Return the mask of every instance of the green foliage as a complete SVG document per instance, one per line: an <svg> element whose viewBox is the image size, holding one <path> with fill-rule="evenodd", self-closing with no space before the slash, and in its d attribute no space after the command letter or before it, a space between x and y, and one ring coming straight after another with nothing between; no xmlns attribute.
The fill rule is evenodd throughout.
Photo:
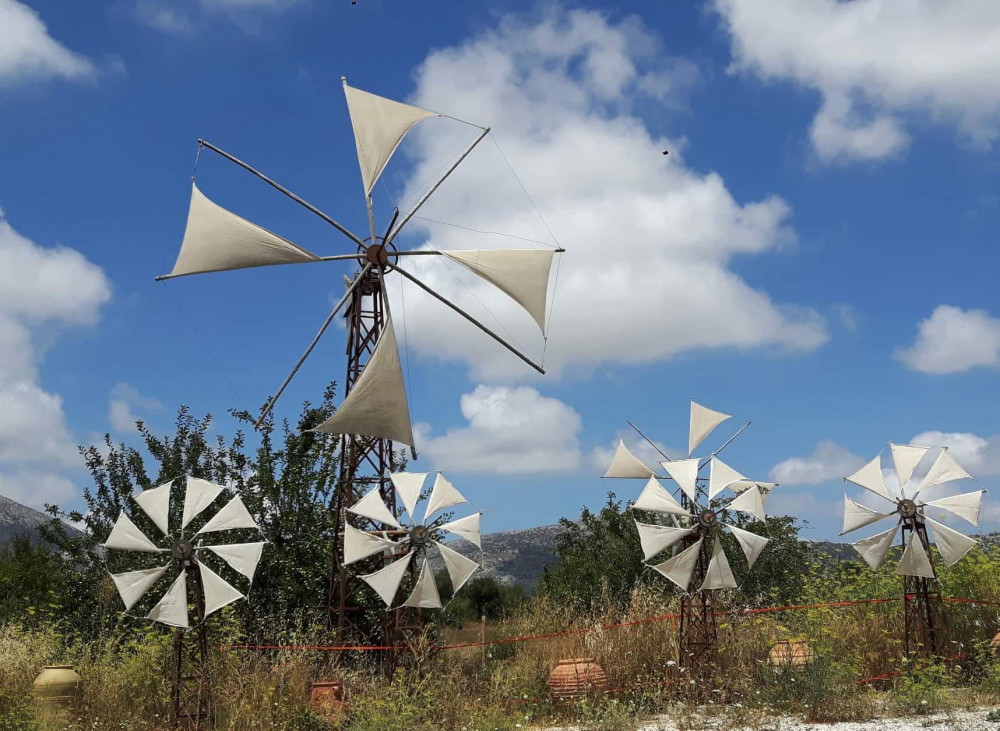
<svg viewBox="0 0 1000 731"><path fill-rule="evenodd" d="M468 582L451 601L445 614L442 618L445 623L454 624L482 619L496 620L509 616L528 599L521 587L504 585L490 577L481 577ZM447 596L442 591L442 597Z"/></svg>
<svg viewBox="0 0 1000 731"><path fill-rule="evenodd" d="M951 673L947 667L940 663L918 665L911 667L901 675L894 689L893 700L901 712L907 714L925 714L937 711L946 705L948 688L951 684Z"/></svg>
<svg viewBox="0 0 1000 731"><path fill-rule="evenodd" d="M41 543L32 543L27 536L16 536L8 543L0 546L0 624L17 621L25 626L36 627L49 625L58 619L64 609L64 590L67 580L64 564L49 547Z"/></svg>

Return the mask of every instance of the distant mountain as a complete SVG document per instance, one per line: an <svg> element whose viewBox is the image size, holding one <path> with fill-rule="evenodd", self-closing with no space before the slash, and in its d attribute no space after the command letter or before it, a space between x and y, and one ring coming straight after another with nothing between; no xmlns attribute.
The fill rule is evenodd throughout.
<svg viewBox="0 0 1000 731"><path fill-rule="evenodd" d="M18 535L28 535L31 540L36 542L41 540L38 530L38 526L51 520L50 516L36 510L32 509L6 497L0 496L0 544L6 543Z"/></svg>
<svg viewBox="0 0 1000 731"><path fill-rule="evenodd" d="M483 570L476 575L494 578L501 584L520 586L529 592L534 590L546 566L553 566L557 561L555 546L556 538L561 530L559 525L548 525L529 529L491 533L482 537L482 550ZM449 545L461 553L478 561L479 552L474 545L464 541L457 541ZM441 560L435 556L436 562Z"/></svg>

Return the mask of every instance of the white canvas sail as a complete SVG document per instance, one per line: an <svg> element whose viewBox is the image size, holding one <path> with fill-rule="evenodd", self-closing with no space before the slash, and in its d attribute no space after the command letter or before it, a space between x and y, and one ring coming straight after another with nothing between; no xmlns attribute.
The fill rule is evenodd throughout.
<svg viewBox="0 0 1000 731"><path fill-rule="evenodd" d="M466 499L443 474L437 473L431 493L427 503L424 519L424 523L435 513L453 506L466 503Z"/></svg>
<svg viewBox="0 0 1000 731"><path fill-rule="evenodd" d="M756 488L752 488L744 491L731 501L726 507L727 509L741 511L752 515L759 520L765 520L765 516L763 500L760 491Z"/></svg>
<svg viewBox="0 0 1000 731"><path fill-rule="evenodd" d="M929 449L928 447L913 446L907 445L899 445L890 443L890 447L901 494L909 480L916 466Z"/></svg>
<svg viewBox="0 0 1000 731"><path fill-rule="evenodd" d="M430 111L379 96L348 86L345 78L344 88L356 143L357 152L366 196L370 195L385 166L408 131L421 120L438 115Z"/></svg>
<svg viewBox="0 0 1000 731"><path fill-rule="evenodd" d="M732 416L705 407L692 400L690 408L689 441L689 456L693 454L694 450L716 427Z"/></svg>
<svg viewBox="0 0 1000 731"><path fill-rule="evenodd" d="M546 303L549 279L554 250L536 249L506 249L502 250L459 250L441 251L443 255L468 269L495 286L517 302L534 319L541 331L545 334Z"/></svg>
<svg viewBox="0 0 1000 731"><path fill-rule="evenodd" d="M845 478L845 479L866 489L888 500L893 500L885 484L884 477L881 468L881 455L876 455L876 457L851 475Z"/></svg>
<svg viewBox="0 0 1000 731"><path fill-rule="evenodd" d="M895 573L898 575L913 576L934 579L935 575L927 553L923 546L922 542L915 533L911 533Z"/></svg>
<svg viewBox="0 0 1000 731"><path fill-rule="evenodd" d="M762 551L769 541L769 539L759 535L730 524L726 524L740 545L748 562L748 570L752 568Z"/></svg>
<svg viewBox="0 0 1000 731"><path fill-rule="evenodd" d="M687 459L668 461L664 461L660 463L665 470L687 496L690 500L695 501L697 494L697 482L699 462L698 458Z"/></svg>
<svg viewBox="0 0 1000 731"><path fill-rule="evenodd" d="M206 508L222 493L224 488L220 486L199 478L187 476L181 527L186 528L189 523Z"/></svg>
<svg viewBox="0 0 1000 731"><path fill-rule="evenodd" d="M381 498L378 487L374 487L354 505L347 507L347 511L400 530L401 526Z"/></svg>
<svg viewBox="0 0 1000 731"><path fill-rule="evenodd" d="M947 497L925 503L926 506L940 508L960 517L977 526L980 512L983 492L982 490Z"/></svg>
<svg viewBox="0 0 1000 731"><path fill-rule="evenodd" d="M226 530L241 529L259 529L239 495L237 495L222 508L200 529L196 535Z"/></svg>
<svg viewBox="0 0 1000 731"><path fill-rule="evenodd" d="M244 597L245 596L203 563L198 566L201 576L205 602L205 616L212 614L227 605Z"/></svg>
<svg viewBox="0 0 1000 731"><path fill-rule="evenodd" d="M163 552L169 549L158 548L131 520L122 510L109 536L103 546L108 549L131 550L153 553Z"/></svg>
<svg viewBox="0 0 1000 731"><path fill-rule="evenodd" d="M451 582L453 596L459 590L479 567L479 564L440 542L435 542L443 560Z"/></svg>
<svg viewBox="0 0 1000 731"><path fill-rule="evenodd" d="M650 477L638 499L631 507L635 510L643 510L680 516L691 516L690 511L682 507L678 501L659 483L655 477Z"/></svg>
<svg viewBox="0 0 1000 731"><path fill-rule="evenodd" d="M432 609L441 608L442 604L433 573L426 557L422 564L417 581L411 593L403 604L408 607Z"/></svg>
<svg viewBox="0 0 1000 731"><path fill-rule="evenodd" d="M460 537L472 543L481 549L481 531L480 527L481 513L477 513L452 521L439 525L440 530L444 530Z"/></svg>
<svg viewBox="0 0 1000 731"><path fill-rule="evenodd" d="M843 535L859 528L881 520L893 514L894 513L881 513L860 504L845 496L844 498L843 521L843 526L840 535Z"/></svg>
<svg viewBox="0 0 1000 731"><path fill-rule="evenodd" d="M344 565L349 565L363 559L396 547L397 543L386 538L365 532L355 528L346 521L344 527L344 554L343 561Z"/></svg>
<svg viewBox="0 0 1000 731"><path fill-rule="evenodd" d="M166 571L168 566L127 572L116 574L111 574L112 579L125 605L125 611L128 612L135 604L156 582Z"/></svg>
<svg viewBox="0 0 1000 731"><path fill-rule="evenodd" d="M261 557L265 542L253 542L253 543L218 545L204 547L213 552L221 558L235 570L243 575L252 582Z"/></svg>
<svg viewBox="0 0 1000 731"><path fill-rule="evenodd" d="M652 567L676 585L682 590L686 592L690 584L692 574L698 560L703 538L700 538L696 543L663 562Z"/></svg>
<svg viewBox="0 0 1000 731"><path fill-rule="evenodd" d="M404 557L389 564L385 567L373 573L360 576L380 597L387 606L391 606L403 578L414 555L410 553Z"/></svg>
<svg viewBox="0 0 1000 731"><path fill-rule="evenodd" d="M922 482L917 492L921 493L936 486L957 480L971 478L970 474L957 464L948 450L942 450Z"/></svg>
<svg viewBox="0 0 1000 731"><path fill-rule="evenodd" d="M330 418L314 430L322 433L357 435L387 439L414 447L410 415L394 329L390 318L386 324L372 355L348 396Z"/></svg>
<svg viewBox="0 0 1000 731"><path fill-rule="evenodd" d="M710 473L708 495L709 501L713 498L727 487L736 482L747 479L740 473L714 456L710 458Z"/></svg>
<svg viewBox="0 0 1000 731"><path fill-rule="evenodd" d="M673 545L686 536L694 532L695 528L680 528L643 523L635 521L640 540L640 544L644 555L644 560L649 560L668 547Z"/></svg>
<svg viewBox="0 0 1000 731"><path fill-rule="evenodd" d="M610 466L603 476L605 478L645 478L654 477L655 473L640 460L625 446L624 441L620 439Z"/></svg>
<svg viewBox="0 0 1000 731"><path fill-rule="evenodd" d="M163 534L167 536L169 532L168 523L171 486L172 488L172 480L159 486L141 491L132 497Z"/></svg>
<svg viewBox="0 0 1000 731"><path fill-rule="evenodd" d="M872 569L878 569L882 563L899 530L898 524L888 530L850 544Z"/></svg>
<svg viewBox="0 0 1000 731"><path fill-rule="evenodd" d="M412 520L417 520L414 511L415 507L420 495L427 473L420 473L400 472L391 474L390 478L398 496L399 496L407 513Z"/></svg>
<svg viewBox="0 0 1000 731"><path fill-rule="evenodd" d="M931 527L937 548L948 566L954 565L974 547L979 542L937 521L925 516L926 523Z"/></svg>
<svg viewBox="0 0 1000 731"><path fill-rule="evenodd" d="M185 628L189 627L188 618L188 613L186 583L186 573L183 569L161 599L151 610L147 616L148 619L171 626Z"/></svg>
<svg viewBox="0 0 1000 731"><path fill-rule="evenodd" d="M172 270L164 279L200 273L234 270L262 266L319 261L319 257L289 241L219 206L210 200L193 183L188 218L180 252Z"/></svg>
<svg viewBox="0 0 1000 731"><path fill-rule="evenodd" d="M722 547L722 542L716 539L712 554L701 589L706 590L732 588L736 588L737 584Z"/></svg>

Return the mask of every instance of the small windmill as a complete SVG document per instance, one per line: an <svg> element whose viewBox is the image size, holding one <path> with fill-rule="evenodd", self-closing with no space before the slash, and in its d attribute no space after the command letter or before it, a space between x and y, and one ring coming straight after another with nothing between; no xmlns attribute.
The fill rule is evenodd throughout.
<svg viewBox="0 0 1000 731"><path fill-rule="evenodd" d="M129 614L154 587L167 581L167 589L145 615L146 619L175 628L172 663L171 718L175 724L187 719L197 726L208 716L209 703L207 639L205 621L208 616L234 601L246 598L262 553L264 542L235 542L247 537L248 532L259 533L259 529L238 494L213 512L208 510L224 492L225 488L188 475L185 479L183 502L177 507L170 499L175 479L136 494L132 498L162 535L151 539L122 510L103 548L126 554L156 556L151 567L110 574ZM229 573L245 587L241 592L206 563L207 556L213 556L232 569ZM189 611L189 604L194 606L194 618ZM191 528L199 523L203 524L196 531Z"/></svg>
<svg viewBox="0 0 1000 731"><path fill-rule="evenodd" d="M263 420L339 312L346 307L347 331L347 368L343 401L334 414L314 431L341 435L340 473L331 508L338 517L338 534L344 530L344 510L356 497L356 484L375 485L390 507L395 507L394 488L388 476L393 468L393 444L406 444L417 458L410 413L387 291L387 273L395 272L455 312L542 374L544 367L400 265L410 256L438 256L460 265L502 291L525 310L545 336L549 276L554 255L564 249L415 250L399 251L396 243L400 233L443 182L487 135L490 129L447 117L479 130L472 141L404 215L394 212L382 235L378 235L371 194L394 153L412 127L429 118L449 116L352 88L342 79L361 172L369 235L357 235L328 215L241 160L207 141L199 140L199 150L208 149L243 168L320 217L353 243L354 252L320 256L219 206L207 198L192 179L191 203L180 252L171 272L156 279L161 280L201 273L283 264L347 261L359 267L301 358L264 408L256 424ZM348 620L348 590L340 537L333 537L335 558L331 587L329 623L340 631Z"/></svg>
<svg viewBox="0 0 1000 731"><path fill-rule="evenodd" d="M939 553L948 566L955 564L979 542L926 515L926 508L936 508L950 513L977 526L983 493L983 489L926 501L927 492L946 484L965 479L973 479L954 459L947 447L943 447L927 474L915 488L908 492L915 468L932 447L889 443L898 487L892 493L886 484L881 463L881 453L854 473L844 479L878 496L891 510L884 512L866 507L844 495L843 535L885 519L894 518L896 523L892 528L851 544L872 569L879 569L897 535L901 534L903 552L895 572L904 578L904 653L924 652L937 657L946 650L948 627L931 553L928 526L932 531Z"/></svg>
<svg viewBox="0 0 1000 731"><path fill-rule="evenodd" d="M400 472L390 476L409 519L405 529L374 488L347 511L352 514L389 528L365 531L346 523L344 538L344 562L349 565L376 555L389 555L386 565L374 572L360 576L379 596L387 607L394 607L401 582L414 564L419 563L420 569L411 591L401 606L422 609L438 609L443 607L429 558L430 549L434 547L440 555L449 577L453 596L481 565L434 538L437 532L448 532L481 548L480 513L476 512L451 521L432 521L433 516L446 509L467 504L466 498L440 473L436 474L430 494L425 502L422 519L418 520L417 507L427 473Z"/></svg>
<svg viewBox="0 0 1000 731"><path fill-rule="evenodd" d="M647 480L646 486L631 508L665 516L672 525L650 524L635 520L645 561L654 569L678 586L681 591L678 638L680 664L695 664L717 648L717 634L711 594L712 590L738 587L721 540L722 530L729 531L741 547L750 570L767 544L768 539L724 521L728 511L744 512L761 521L766 519L764 503L776 483L751 481L716 456L748 426L749 422L707 458L691 457L694 451L718 425L731 417L698 404L691 400L688 459L671 460L661 452L665 459L659 463L668 478L675 482L680 496L679 500L659 482L663 478L634 455L621 439L605 478L634 478ZM698 475L705 466L710 467L707 479ZM672 549L672 555L664 560L654 561ZM646 439L658 451L655 443Z"/></svg>

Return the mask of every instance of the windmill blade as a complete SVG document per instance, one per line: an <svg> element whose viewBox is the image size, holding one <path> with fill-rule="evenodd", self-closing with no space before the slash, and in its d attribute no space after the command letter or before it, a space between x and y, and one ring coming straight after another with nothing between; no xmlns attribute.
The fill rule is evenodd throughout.
<svg viewBox="0 0 1000 731"><path fill-rule="evenodd" d="M424 515L424 523L428 522L430 515L453 506L466 503L466 499L443 474L437 473Z"/></svg>
<svg viewBox="0 0 1000 731"><path fill-rule="evenodd" d="M201 273L233 270L263 266L320 261L319 257L286 239L223 208L208 199L193 182L187 223L179 254L171 272L159 278L164 279Z"/></svg>
<svg viewBox="0 0 1000 731"><path fill-rule="evenodd" d="M378 487L374 487L360 500L352 506L347 508L348 512L365 517L376 522L391 526L401 530L401 526L381 498Z"/></svg>
<svg viewBox="0 0 1000 731"><path fill-rule="evenodd" d="M402 606L430 609L440 609L442 605L433 572L430 567L428 559L424 558L421 567L418 578L411 593Z"/></svg>
<svg viewBox="0 0 1000 731"><path fill-rule="evenodd" d="M546 329L545 325L546 305L550 271L555 251L550 249L503 249L499 250L452 250L440 251L444 256L461 265L498 288L521 306L534 320L544 335Z"/></svg>
<svg viewBox="0 0 1000 731"><path fill-rule="evenodd" d="M439 526L440 530L449 532L467 540L481 548L481 540L480 525L481 513L478 512L463 518L445 523Z"/></svg>
<svg viewBox="0 0 1000 731"><path fill-rule="evenodd" d="M366 196L370 195L387 163L409 130L419 122L429 117L441 115L431 111L389 99L351 87L342 79L356 144L358 158Z"/></svg>
<svg viewBox="0 0 1000 731"><path fill-rule="evenodd" d="M130 519L122 510L109 536L103 546L108 549L125 550L153 553L167 552L169 550L158 548Z"/></svg>
<svg viewBox="0 0 1000 731"><path fill-rule="evenodd" d="M948 450L943 449L935 461L928 473L924 478L917 491L918 494L942 484L962 479L971 479L971 475L956 463Z"/></svg>
<svg viewBox="0 0 1000 731"><path fill-rule="evenodd" d="M658 572L674 583L683 591L687 591L693 571L698 561L703 538L699 538L697 542L669 559L652 567Z"/></svg>
<svg viewBox="0 0 1000 731"><path fill-rule="evenodd" d="M133 571L110 575L125 605L124 611L128 612L135 604L156 582L166 571L169 566Z"/></svg>
<svg viewBox="0 0 1000 731"><path fill-rule="evenodd" d="M928 555L916 533L911 533L899 563L895 571L896 575L912 576L933 579L935 575Z"/></svg>
<svg viewBox="0 0 1000 731"><path fill-rule="evenodd" d="M605 478L649 478L655 476L655 472L648 467L640 460L625 446L624 441L620 439L610 466L603 476Z"/></svg>
<svg viewBox="0 0 1000 731"><path fill-rule="evenodd" d="M170 496L173 479L159 486L144 490L137 494L133 495L133 499L165 536L169 535L169 516Z"/></svg>
<svg viewBox="0 0 1000 731"><path fill-rule="evenodd" d="M873 569L877 570L881 565L899 530L898 522L894 527L886 531L850 544L859 554L864 561Z"/></svg>
<svg viewBox="0 0 1000 731"><path fill-rule="evenodd" d="M234 529L259 529L239 495L237 495L214 515L195 535Z"/></svg>
<svg viewBox="0 0 1000 731"><path fill-rule="evenodd" d="M971 492L955 495L924 503L924 506L940 508L960 517L978 527L983 490Z"/></svg>
<svg viewBox="0 0 1000 731"><path fill-rule="evenodd" d="M697 530L696 528L680 528L648 524L635 521L640 540L640 544L644 554L644 560L648 560L655 556L668 547L673 545L686 536L691 534Z"/></svg>
<svg viewBox="0 0 1000 731"><path fill-rule="evenodd" d="M680 516L691 517L692 513L681 506L679 502L659 483L655 477L650 477L643 491L635 503L630 508L634 510L645 510L660 513Z"/></svg>
<svg viewBox="0 0 1000 731"><path fill-rule="evenodd" d="M917 465L930 448L926 447L894 444L890 442L890 447L901 494L903 494L904 489Z"/></svg>
<svg viewBox="0 0 1000 731"><path fill-rule="evenodd" d="M198 570L200 571L205 603L205 617L235 601L245 598L243 594L213 571L204 563L198 563Z"/></svg>
<svg viewBox="0 0 1000 731"><path fill-rule="evenodd" d="M881 456L880 454L851 475L845 478L845 479L866 489L888 500L892 501L892 497L886 487L881 468Z"/></svg>
<svg viewBox="0 0 1000 731"><path fill-rule="evenodd" d="M223 487L199 478L188 476L186 482L181 529L183 529L198 515L203 511L224 491Z"/></svg>
<svg viewBox="0 0 1000 731"><path fill-rule="evenodd" d="M413 558L412 551L404 557L394 561L378 571L368 574L359 577L374 590L389 608L392 604L400 584Z"/></svg>
<svg viewBox="0 0 1000 731"><path fill-rule="evenodd" d="M844 497L843 526L840 535L842 536L857 529L891 516L895 513L881 513L869 508L854 501L845 495Z"/></svg>
<svg viewBox="0 0 1000 731"><path fill-rule="evenodd" d="M704 590L732 588L736 588L738 585L733 575L723 549L721 540L716 538L713 551L705 577L700 588Z"/></svg>
<svg viewBox="0 0 1000 731"><path fill-rule="evenodd" d="M697 480L699 464L699 459L690 459L667 461L659 462L664 469L677 484L690 500L695 501L697 494Z"/></svg>
<svg viewBox="0 0 1000 731"><path fill-rule="evenodd" d="M764 510L763 500L760 491L755 488L744 491L731 501L726 507L727 510L735 510L753 515L759 520L764 521L766 517Z"/></svg>
<svg viewBox="0 0 1000 731"><path fill-rule="evenodd" d="M742 480L746 480L745 476L723 462L713 455L710 459L710 473L708 495L709 501L733 483Z"/></svg>
<svg viewBox="0 0 1000 731"><path fill-rule="evenodd" d="M371 356L347 397L329 419L311 431L339 435L357 435L389 440L414 447L411 420L397 342L391 317L386 322Z"/></svg>
<svg viewBox="0 0 1000 731"><path fill-rule="evenodd" d="M161 599L151 610L147 616L147 619L171 626L182 628L188 628L188 606L186 584L186 571L182 570L178 576Z"/></svg>
<svg viewBox="0 0 1000 731"><path fill-rule="evenodd" d="M692 398L690 408L689 441L689 456L693 453L695 448L720 424L732 416L705 407L697 403Z"/></svg>
<svg viewBox="0 0 1000 731"><path fill-rule="evenodd" d="M343 561L344 565L348 565L385 551L397 548L399 544L388 539L359 530L345 522L344 543L344 556Z"/></svg>
<svg viewBox="0 0 1000 731"><path fill-rule="evenodd" d="M748 571L752 568L762 551L769 541L767 538L730 524L724 524L732 533L737 540L743 551L748 563Z"/></svg>
<svg viewBox="0 0 1000 731"><path fill-rule="evenodd" d="M423 484L428 473L399 472L390 474L390 478L397 494L402 500L404 507L412 522L417 520L414 510L422 489Z"/></svg>
<svg viewBox="0 0 1000 731"><path fill-rule="evenodd" d="M924 515L925 522L931 526L937 547L946 564L952 566L968 553L974 546L978 545L978 541Z"/></svg>
<svg viewBox="0 0 1000 731"><path fill-rule="evenodd" d="M252 582L261 557L265 542L261 542L205 546L206 549L210 550L224 560L228 565Z"/></svg>
<svg viewBox="0 0 1000 731"><path fill-rule="evenodd" d="M437 547L445 564L451 582L453 595L457 593L466 582L480 566L477 562L448 547L444 543L434 542Z"/></svg>

